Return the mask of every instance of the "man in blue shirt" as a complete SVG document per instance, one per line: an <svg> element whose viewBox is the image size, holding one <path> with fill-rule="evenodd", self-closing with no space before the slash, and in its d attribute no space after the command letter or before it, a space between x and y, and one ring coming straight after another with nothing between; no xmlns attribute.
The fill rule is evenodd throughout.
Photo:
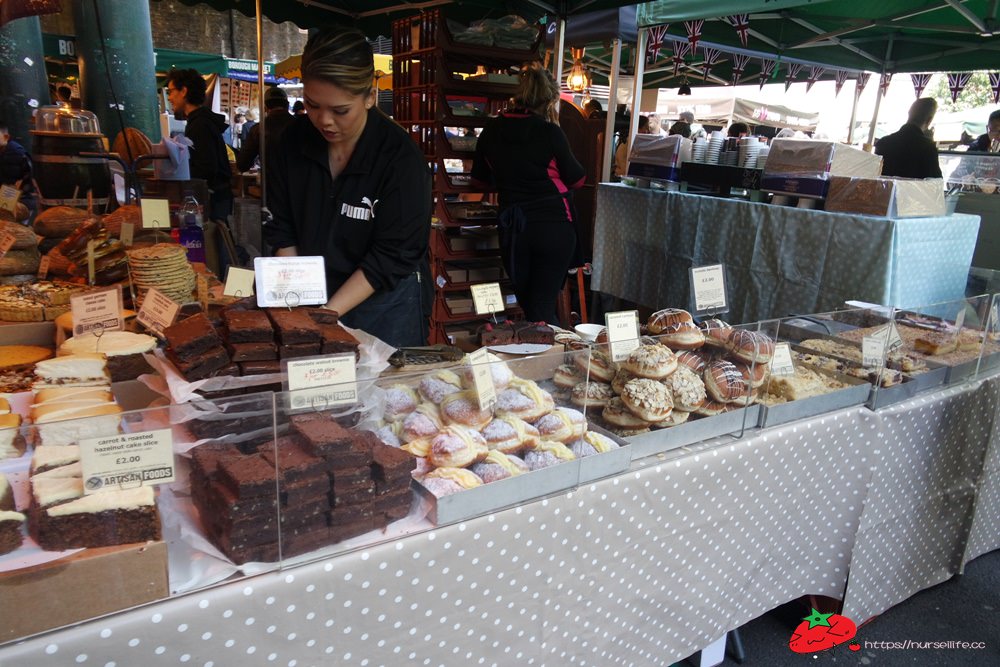
<svg viewBox="0 0 1000 667"><path fill-rule="evenodd" d="M5 121L0 120L0 184L18 186L21 192L20 202L26 206L31 214L24 224L30 224L37 210L36 193L34 187L32 161L24 147L10 137L9 129Z"/></svg>

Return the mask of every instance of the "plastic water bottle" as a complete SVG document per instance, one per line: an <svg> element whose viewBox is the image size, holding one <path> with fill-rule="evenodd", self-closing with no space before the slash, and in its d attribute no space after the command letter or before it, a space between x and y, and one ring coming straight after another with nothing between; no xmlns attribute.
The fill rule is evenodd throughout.
<svg viewBox="0 0 1000 667"><path fill-rule="evenodd" d="M186 248L189 262L198 262L205 263L204 236L201 209L195 197L189 194L185 198L180 212L182 225L180 229L180 244Z"/></svg>

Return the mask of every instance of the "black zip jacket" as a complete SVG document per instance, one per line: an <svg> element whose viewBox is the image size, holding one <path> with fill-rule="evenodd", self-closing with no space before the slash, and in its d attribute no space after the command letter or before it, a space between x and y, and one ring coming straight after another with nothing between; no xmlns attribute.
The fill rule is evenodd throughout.
<svg viewBox="0 0 1000 667"><path fill-rule="evenodd" d="M185 129L185 136L193 142L189 164L192 178L204 179L213 192L227 193L230 189L231 175L228 156L222 134L228 126L223 115L215 113L205 107L199 107L188 114Z"/></svg>

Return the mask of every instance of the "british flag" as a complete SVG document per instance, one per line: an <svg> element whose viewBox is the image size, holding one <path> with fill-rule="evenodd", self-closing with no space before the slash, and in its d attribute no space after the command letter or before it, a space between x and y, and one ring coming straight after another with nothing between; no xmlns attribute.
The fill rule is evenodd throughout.
<svg viewBox="0 0 1000 667"><path fill-rule="evenodd" d="M775 60L761 58L761 69L759 83L759 88L762 89L765 84L771 79L776 69L777 63Z"/></svg>
<svg viewBox="0 0 1000 667"><path fill-rule="evenodd" d="M684 62L684 58L690 50L690 46L688 43L679 41L672 42L673 54L674 77L678 76L681 64Z"/></svg>
<svg viewBox="0 0 1000 667"><path fill-rule="evenodd" d="M825 68L816 66L811 66L809 74L807 78L807 86L806 91L808 92L818 79L822 77L825 72Z"/></svg>
<svg viewBox="0 0 1000 667"><path fill-rule="evenodd" d="M859 96L863 92L870 78L871 74L870 72L860 72L857 77L857 88Z"/></svg>
<svg viewBox="0 0 1000 667"><path fill-rule="evenodd" d="M751 59L752 56L740 54L733 54L732 77L732 85L737 85Z"/></svg>
<svg viewBox="0 0 1000 667"><path fill-rule="evenodd" d="M918 99L922 94L922 93L928 84L932 75L929 73L921 73L919 74L911 74L911 80L913 84L916 96Z"/></svg>
<svg viewBox="0 0 1000 667"><path fill-rule="evenodd" d="M653 64L659 56L661 49L663 49L665 40L669 26L667 23L666 25L654 26L647 29L647 63Z"/></svg>
<svg viewBox="0 0 1000 667"><path fill-rule="evenodd" d="M702 65L704 69L704 80L707 81L711 68L715 65L724 61L720 58L721 54L720 49L703 47L704 59Z"/></svg>
<svg viewBox="0 0 1000 667"><path fill-rule="evenodd" d="M839 95L840 92L847 80L849 72L845 70L837 70L835 73L835 95Z"/></svg>
<svg viewBox="0 0 1000 667"><path fill-rule="evenodd" d="M948 81L952 102L956 102L958 97L967 85L971 77L971 73L963 72L961 73L948 73Z"/></svg>
<svg viewBox="0 0 1000 667"><path fill-rule="evenodd" d="M747 47L748 43L749 19L749 14L736 14L725 17L726 22L727 22L736 29L741 43L743 47Z"/></svg>
<svg viewBox="0 0 1000 667"><path fill-rule="evenodd" d="M879 86L879 91L880 95L884 96L887 94L890 83L894 73L890 72L884 72L880 75Z"/></svg>
<svg viewBox="0 0 1000 667"><path fill-rule="evenodd" d="M990 84L993 95L993 103L995 104L1000 103L1000 72L991 72L989 75Z"/></svg>
<svg viewBox="0 0 1000 667"><path fill-rule="evenodd" d="M788 73L785 82L785 88L786 92L804 67L802 64L789 62L788 64Z"/></svg>
<svg viewBox="0 0 1000 667"><path fill-rule="evenodd" d="M701 37L704 20L696 20L694 21L685 21L684 23L692 55L696 53L697 45Z"/></svg>

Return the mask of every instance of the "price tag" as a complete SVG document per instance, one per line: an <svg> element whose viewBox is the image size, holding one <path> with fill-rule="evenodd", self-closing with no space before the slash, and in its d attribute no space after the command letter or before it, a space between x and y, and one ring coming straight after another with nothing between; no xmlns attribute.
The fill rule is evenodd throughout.
<svg viewBox="0 0 1000 667"><path fill-rule="evenodd" d="M485 315L497 312L502 312L505 308L505 302L500 287L500 283L485 283L472 286L471 290L473 301L475 311L477 315Z"/></svg>
<svg viewBox="0 0 1000 667"><path fill-rule="evenodd" d="M117 287L108 288L71 296L71 306L74 335L80 335L98 330L109 331L122 330L124 326L122 295L121 289Z"/></svg>
<svg viewBox="0 0 1000 667"><path fill-rule="evenodd" d="M228 296L243 297L252 296L254 292L255 271L230 266L228 270L224 288L223 294Z"/></svg>
<svg viewBox="0 0 1000 667"><path fill-rule="evenodd" d="M255 289L258 307L293 307L299 305L324 305L328 302L325 263L323 256L304 256L300 257L259 257L254 259Z"/></svg>
<svg viewBox="0 0 1000 667"><path fill-rule="evenodd" d="M85 439L79 441L81 463L85 495L104 490L154 485L175 481L175 475L172 434L170 429L156 430L108 437Z"/></svg>
<svg viewBox="0 0 1000 667"><path fill-rule="evenodd" d="M888 351L892 352L903 346L903 342L894 321L891 321L888 326Z"/></svg>
<svg viewBox="0 0 1000 667"><path fill-rule="evenodd" d="M203 310L207 312L209 301L209 280L207 275L203 273L198 273L196 276L196 290L198 300Z"/></svg>
<svg viewBox="0 0 1000 667"><path fill-rule="evenodd" d="M357 400L356 361L353 353L340 354L291 360L287 360L287 388L290 394L290 407L294 410L320 410L343 405L353 405Z"/></svg>
<svg viewBox="0 0 1000 667"><path fill-rule="evenodd" d="M41 258L37 275L38 279L45 279L49 270L50 264L50 258L48 253Z"/></svg>
<svg viewBox="0 0 1000 667"><path fill-rule="evenodd" d="M172 325L181 306L165 295L156 288L150 288L137 315L137 321L149 330L161 336L164 329Z"/></svg>
<svg viewBox="0 0 1000 667"><path fill-rule="evenodd" d="M493 382L489 356L486 348L482 348L468 355L472 368L475 390L481 410L488 410L495 404L497 397L495 386Z"/></svg>
<svg viewBox="0 0 1000 667"><path fill-rule="evenodd" d="M605 317L610 350L612 361L617 362L627 359L630 353L640 346L638 312L633 310L607 313Z"/></svg>
<svg viewBox="0 0 1000 667"><path fill-rule="evenodd" d="M168 229L171 227L170 222L169 201L165 199L158 199L142 198L141 205L142 225L144 229Z"/></svg>
<svg viewBox="0 0 1000 667"><path fill-rule="evenodd" d="M956 339L961 335L961 331L966 317L966 310L964 306L963 307L956 316L954 325L956 329Z"/></svg>
<svg viewBox="0 0 1000 667"><path fill-rule="evenodd" d="M11 213L15 213L17 204L21 195L21 190L13 185L6 184L1 186L0 187L0 209L4 209L10 211Z"/></svg>
<svg viewBox="0 0 1000 667"><path fill-rule="evenodd" d="M134 233L134 224L129 222L124 222L121 224L120 235L120 242L126 247L130 247L133 245Z"/></svg>
<svg viewBox="0 0 1000 667"><path fill-rule="evenodd" d="M96 241L92 239L87 241L86 252L86 256L88 275L88 284L92 286L95 282L95 253Z"/></svg>
<svg viewBox="0 0 1000 667"><path fill-rule="evenodd" d="M997 340L998 336L1000 336L1000 313L996 304L994 304L991 308L988 327L989 335L992 340Z"/></svg>
<svg viewBox="0 0 1000 667"><path fill-rule="evenodd" d="M770 374L773 376L791 376L795 374L795 369L790 347L788 343L777 343L770 363Z"/></svg>
<svg viewBox="0 0 1000 667"><path fill-rule="evenodd" d="M700 267L692 267L690 271L691 284L694 297L696 312L701 313L706 311L723 312L727 310L727 303L724 266L719 264Z"/></svg>
<svg viewBox="0 0 1000 667"><path fill-rule="evenodd" d="M6 254L13 246L16 242L16 237L12 234L8 232L2 232L0 235L0 258L4 257Z"/></svg>

